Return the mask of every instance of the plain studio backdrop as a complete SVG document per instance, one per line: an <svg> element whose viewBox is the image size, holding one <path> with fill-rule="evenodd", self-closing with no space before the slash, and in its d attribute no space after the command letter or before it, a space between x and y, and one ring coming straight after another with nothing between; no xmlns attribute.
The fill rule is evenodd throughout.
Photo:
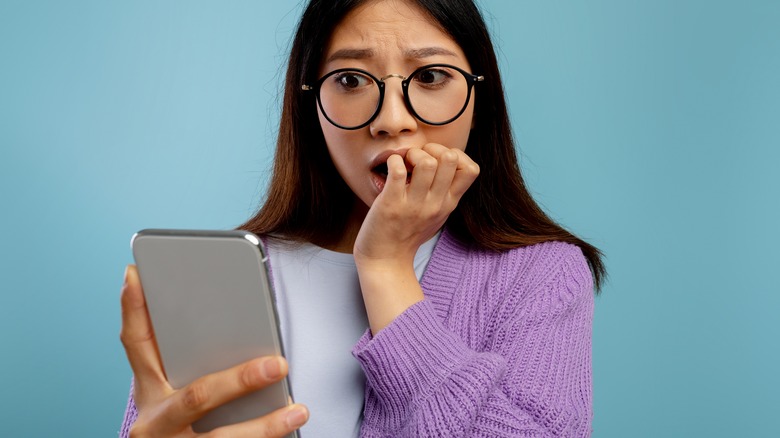
<svg viewBox="0 0 780 438"><path fill-rule="evenodd" d="M498 51L523 171L533 194L555 218L605 251L611 278L596 304L593 346L595 437L778 437L776 417L780 404L780 275L778 226L780 217L780 2L689 0L481 0ZM120 325L119 293L125 264L132 262L129 241L133 232L146 227L230 229L249 217L260 203L271 165L286 51L301 7L297 2L135 1L130 2L4 0L0 2L0 303L0 436L114 436L121 422L131 376L118 336Z"/></svg>

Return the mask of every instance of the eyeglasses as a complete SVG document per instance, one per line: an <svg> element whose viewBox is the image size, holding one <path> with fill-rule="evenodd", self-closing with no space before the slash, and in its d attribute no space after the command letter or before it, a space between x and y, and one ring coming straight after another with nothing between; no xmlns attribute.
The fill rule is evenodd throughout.
<svg viewBox="0 0 780 438"><path fill-rule="evenodd" d="M453 122L464 112L470 100L471 90L477 82L484 81L484 77L471 74L457 67L446 64L430 64L418 68L407 77L397 74L389 74L379 79L365 70L352 68L338 69L328 73L319 80L315 86L302 85L303 91L315 91L318 104L325 118L336 127L347 130L355 130L365 127L375 119L381 110L385 91L385 81L390 78L400 78L405 102L410 112L419 120L430 125L443 125Z"/></svg>

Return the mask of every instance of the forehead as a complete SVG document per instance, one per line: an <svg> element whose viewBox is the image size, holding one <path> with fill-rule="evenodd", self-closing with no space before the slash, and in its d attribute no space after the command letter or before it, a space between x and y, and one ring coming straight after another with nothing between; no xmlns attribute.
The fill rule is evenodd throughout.
<svg viewBox="0 0 780 438"><path fill-rule="evenodd" d="M347 61L358 59L371 61L440 56L454 60L466 61L465 55L460 47L435 19L413 2L408 0L370 0L348 13L334 29L326 47L322 61L325 67L330 63L337 63L343 59Z"/></svg>

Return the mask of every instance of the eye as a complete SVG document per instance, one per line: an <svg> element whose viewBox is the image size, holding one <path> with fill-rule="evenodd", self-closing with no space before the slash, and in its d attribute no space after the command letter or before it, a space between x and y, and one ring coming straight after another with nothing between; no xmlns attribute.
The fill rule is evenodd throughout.
<svg viewBox="0 0 780 438"><path fill-rule="evenodd" d="M360 89L360 88L369 86L373 83L372 79L358 72L352 71L347 71L334 75L334 80L337 86L345 91L350 91Z"/></svg>
<svg viewBox="0 0 780 438"><path fill-rule="evenodd" d="M424 86L429 87L443 86L453 77L449 70L443 68L433 67L434 68L429 68L419 71L415 76L415 81Z"/></svg>

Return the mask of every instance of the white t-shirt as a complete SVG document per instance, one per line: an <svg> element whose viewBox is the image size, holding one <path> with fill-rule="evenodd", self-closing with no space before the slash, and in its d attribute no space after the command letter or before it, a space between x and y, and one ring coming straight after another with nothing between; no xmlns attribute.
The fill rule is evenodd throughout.
<svg viewBox="0 0 780 438"><path fill-rule="evenodd" d="M352 255L327 250L308 243L294 245L268 240L268 250L283 343L290 370L289 378L294 400L307 406L310 412L310 419L300 431L302 437L358 437L361 422L364 394L364 376L359 364L351 354L352 348L369 326L359 284L356 266ZM419 281L429 261L439 234L420 247L414 261L415 271Z"/></svg>

